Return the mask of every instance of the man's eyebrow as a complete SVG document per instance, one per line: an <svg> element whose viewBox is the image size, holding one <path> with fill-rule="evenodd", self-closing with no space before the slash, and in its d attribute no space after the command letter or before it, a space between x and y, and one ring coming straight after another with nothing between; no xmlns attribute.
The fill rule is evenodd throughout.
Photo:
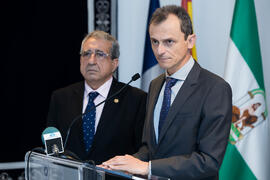
<svg viewBox="0 0 270 180"><path fill-rule="evenodd" d="M152 37L150 37L150 40L158 40Z"/></svg>

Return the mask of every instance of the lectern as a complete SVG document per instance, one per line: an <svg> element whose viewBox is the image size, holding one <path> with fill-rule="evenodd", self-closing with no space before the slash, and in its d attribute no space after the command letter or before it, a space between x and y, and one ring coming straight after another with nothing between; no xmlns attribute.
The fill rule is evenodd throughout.
<svg viewBox="0 0 270 180"><path fill-rule="evenodd" d="M35 152L27 152L25 156L25 179L28 180L105 180L105 175L109 176L119 177L122 179L135 179L142 180L146 179L161 180L170 180L167 178L160 177L156 176L146 177L141 177L128 174L118 171L114 171L105 169L86 163L68 159L51 156Z"/></svg>

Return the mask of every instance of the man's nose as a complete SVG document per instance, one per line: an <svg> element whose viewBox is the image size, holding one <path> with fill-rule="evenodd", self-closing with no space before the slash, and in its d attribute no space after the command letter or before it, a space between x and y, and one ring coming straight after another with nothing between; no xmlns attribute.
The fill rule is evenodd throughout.
<svg viewBox="0 0 270 180"><path fill-rule="evenodd" d="M159 44L158 49L157 47L157 51L158 55L160 55L164 54L166 50L164 46L165 45Z"/></svg>
<svg viewBox="0 0 270 180"><path fill-rule="evenodd" d="M96 58L95 53L92 53L88 59L88 63L91 64L95 64L96 62Z"/></svg>

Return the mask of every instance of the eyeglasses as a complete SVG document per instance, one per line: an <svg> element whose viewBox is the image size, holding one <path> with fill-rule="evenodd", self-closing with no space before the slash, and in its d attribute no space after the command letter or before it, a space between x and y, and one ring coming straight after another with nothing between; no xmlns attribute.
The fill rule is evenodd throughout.
<svg viewBox="0 0 270 180"><path fill-rule="evenodd" d="M80 53L81 57L85 60L88 60L92 55L93 53L98 60L102 60L108 57L109 55L110 57L110 55L100 50L96 49L92 50L90 49L86 51Z"/></svg>

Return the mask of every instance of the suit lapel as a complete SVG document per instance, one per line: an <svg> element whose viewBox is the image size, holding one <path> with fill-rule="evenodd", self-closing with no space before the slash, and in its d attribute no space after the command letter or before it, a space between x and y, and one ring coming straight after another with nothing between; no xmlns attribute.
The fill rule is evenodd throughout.
<svg viewBox="0 0 270 180"><path fill-rule="evenodd" d="M147 113L151 115L150 119L151 119L150 124L151 130L150 128L151 137L152 137L151 139L154 145L155 144L156 146L156 137L154 127L154 123L153 118L155 106L157 102L162 86L165 80L165 74L163 74L157 78L155 83L152 83L151 92L151 96L149 96L149 106L148 111Z"/></svg>
<svg viewBox="0 0 270 180"><path fill-rule="evenodd" d="M77 114L81 114L82 112L83 103L84 89L84 82L82 82L77 86L79 87L74 88L73 91L72 102L73 102L72 106L73 104L74 113Z"/></svg>
<svg viewBox="0 0 270 180"><path fill-rule="evenodd" d="M74 89L73 92L74 92L73 95L72 99L74 112L75 116L74 117L82 114L83 103L84 91L85 87L84 85L84 81L82 81L79 85L79 87ZM80 149L84 151L80 153L86 154L84 153L87 153L83 150L85 149L84 145L83 136L82 121L82 117L80 117L75 124L73 128L74 131L77 131L77 133L73 133L79 135L79 139L81 147L76 149Z"/></svg>
<svg viewBox="0 0 270 180"><path fill-rule="evenodd" d="M200 71L200 67L195 61L195 63L187 77L179 91L175 99L170 108L164 124L162 130L161 130L159 139L158 143L159 145L163 138L174 119L174 118L179 111L181 111L181 109L185 102L194 91L197 88L199 75Z"/></svg>

